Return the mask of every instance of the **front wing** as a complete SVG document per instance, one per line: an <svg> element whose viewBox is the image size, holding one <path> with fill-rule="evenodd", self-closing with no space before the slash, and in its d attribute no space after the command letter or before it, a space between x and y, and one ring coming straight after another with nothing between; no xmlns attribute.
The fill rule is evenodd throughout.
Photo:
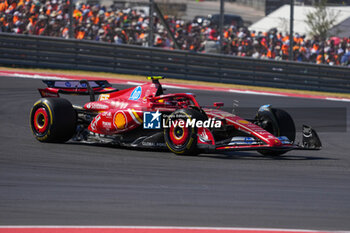
<svg viewBox="0 0 350 233"><path fill-rule="evenodd" d="M303 124L302 141L303 142L295 144L294 142L290 142L287 137L281 136L283 137L276 137L281 143L279 146L264 144L259 140L253 137L233 137L229 142L223 143L218 143L210 148L213 149L217 152L232 151L251 151L262 150L279 151L284 152L294 150L321 150L322 144L315 130L308 126L304 125Z"/></svg>

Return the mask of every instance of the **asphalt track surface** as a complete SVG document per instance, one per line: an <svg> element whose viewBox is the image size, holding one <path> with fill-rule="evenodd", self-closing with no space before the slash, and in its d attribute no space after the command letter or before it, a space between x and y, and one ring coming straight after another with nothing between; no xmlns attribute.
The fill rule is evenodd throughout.
<svg viewBox="0 0 350 233"><path fill-rule="evenodd" d="M37 87L44 87L40 80L0 77L0 225L87 225L172 226L227 227L281 228L327 230L350 230L350 152L349 127L341 132L332 132L331 127L319 133L324 146L322 151L293 151L279 158L263 157L254 152L239 152L222 155L204 155L193 157L176 156L168 152L146 151L123 149L110 147L68 143L64 144L47 144L37 142L32 135L28 122L29 113L32 105L39 97ZM276 107L313 109L313 107L328 108L334 107L345 108L349 115L350 103L318 100L208 92L210 91L194 91L200 104L207 105L215 101L223 101L227 106L231 106L233 100L238 98L240 106L255 107L268 103L272 104ZM328 122L316 117L307 120L321 127ZM332 109L327 114L332 118ZM349 125L349 116L345 119Z"/></svg>

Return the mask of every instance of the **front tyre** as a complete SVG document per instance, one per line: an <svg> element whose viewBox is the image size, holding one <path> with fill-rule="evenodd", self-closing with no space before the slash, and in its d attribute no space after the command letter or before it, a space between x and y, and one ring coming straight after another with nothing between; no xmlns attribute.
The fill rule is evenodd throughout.
<svg viewBox="0 0 350 233"><path fill-rule="evenodd" d="M258 116L257 117L261 127L275 136L278 137L282 136L286 136L291 142L294 142L296 134L295 125L293 120L291 116L285 111L281 109L275 108L271 108L271 112L259 112ZM283 154L287 152L285 151L265 150L258 150L259 153L266 156L278 156Z"/></svg>
<svg viewBox="0 0 350 233"><path fill-rule="evenodd" d="M72 105L68 100L60 98L42 98L35 103L32 108L30 115L30 125L33 133L36 139L41 142L65 142L69 140L74 134L76 129L77 115Z"/></svg>
<svg viewBox="0 0 350 233"><path fill-rule="evenodd" d="M199 151L198 152L197 145L197 127L189 125L187 127L186 122L189 121L205 120L206 118L203 113L199 112L198 110L192 109L180 109L174 112L166 119L166 125L170 127L164 128L164 137L166 144L170 151L178 155L197 155Z"/></svg>

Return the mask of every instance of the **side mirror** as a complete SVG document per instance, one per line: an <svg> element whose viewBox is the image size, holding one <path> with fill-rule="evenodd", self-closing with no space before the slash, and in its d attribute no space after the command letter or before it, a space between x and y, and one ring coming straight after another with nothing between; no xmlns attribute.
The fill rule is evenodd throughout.
<svg viewBox="0 0 350 233"><path fill-rule="evenodd" d="M214 104L214 108L215 107L219 108L225 105L224 104L223 102L214 102L213 106Z"/></svg>

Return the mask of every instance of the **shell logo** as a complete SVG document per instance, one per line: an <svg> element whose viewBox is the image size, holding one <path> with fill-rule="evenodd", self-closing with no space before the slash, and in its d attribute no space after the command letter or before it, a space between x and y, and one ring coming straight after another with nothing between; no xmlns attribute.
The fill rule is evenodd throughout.
<svg viewBox="0 0 350 233"><path fill-rule="evenodd" d="M117 129L121 130L126 128L127 122L125 115L123 112L117 112L114 117L114 123Z"/></svg>

